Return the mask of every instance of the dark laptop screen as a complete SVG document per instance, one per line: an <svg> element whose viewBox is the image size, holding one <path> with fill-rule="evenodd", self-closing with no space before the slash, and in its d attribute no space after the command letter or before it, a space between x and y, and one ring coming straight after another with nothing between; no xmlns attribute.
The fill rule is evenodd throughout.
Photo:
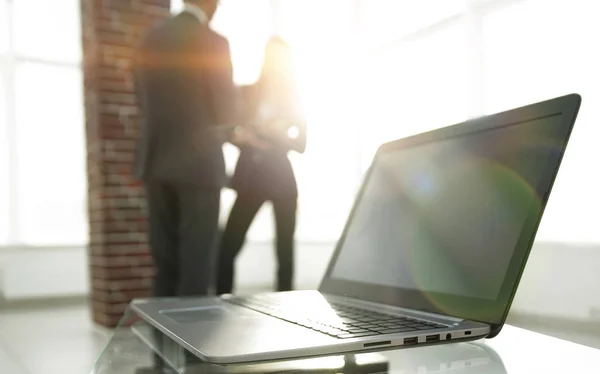
<svg viewBox="0 0 600 374"><path fill-rule="evenodd" d="M331 278L374 285L416 290L422 293L441 293L480 299L497 299L514 252L531 208L541 208L546 183L540 183L549 165L556 167L560 161L564 145L564 121L559 114L516 124L504 126L381 153L377 157L360 201L356 207L330 274Z"/></svg>

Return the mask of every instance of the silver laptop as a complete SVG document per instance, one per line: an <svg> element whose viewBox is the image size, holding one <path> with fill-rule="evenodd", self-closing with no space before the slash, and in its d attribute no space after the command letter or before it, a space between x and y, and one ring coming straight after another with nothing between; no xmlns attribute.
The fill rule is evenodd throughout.
<svg viewBox="0 0 600 374"><path fill-rule="evenodd" d="M457 342L496 336L500 331L510 308L581 102L580 96L574 94L469 121L382 145L375 156L318 291L300 291L240 296L209 297L194 299L150 299L133 301L133 308L148 322L206 362L223 364L295 358Z"/></svg>

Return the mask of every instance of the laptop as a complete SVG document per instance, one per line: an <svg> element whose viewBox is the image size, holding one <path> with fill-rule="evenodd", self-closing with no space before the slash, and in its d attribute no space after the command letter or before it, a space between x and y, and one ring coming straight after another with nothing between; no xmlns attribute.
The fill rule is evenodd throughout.
<svg viewBox="0 0 600 374"><path fill-rule="evenodd" d="M581 103L580 95L571 94L387 143L380 146L368 171L319 289L243 296L226 295L218 297L134 300L132 307L141 317L205 362L227 364L319 356L459 342L494 337L500 332L513 299Z"/></svg>
<svg viewBox="0 0 600 374"><path fill-rule="evenodd" d="M350 354L334 356L248 363L226 365L210 364L185 354L182 347L166 338L161 347L156 347L153 342L154 329L144 321L135 322L130 331L150 348L159 353L159 364L152 367L140 367L139 362L132 362L132 370L139 374L163 373L163 368L169 367L175 372L211 374L273 374L291 373L334 374L380 374L389 373L392 365L394 373L415 373L424 374L428 373L477 374L507 374L500 355L489 345L476 342L454 345L440 345L424 350L397 350L386 355L379 353ZM122 369L124 363L118 362L119 368Z"/></svg>

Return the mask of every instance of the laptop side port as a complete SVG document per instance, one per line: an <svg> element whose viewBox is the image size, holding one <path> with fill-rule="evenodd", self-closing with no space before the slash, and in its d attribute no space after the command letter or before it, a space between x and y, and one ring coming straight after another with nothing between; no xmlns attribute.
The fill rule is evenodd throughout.
<svg viewBox="0 0 600 374"><path fill-rule="evenodd" d="M391 340L387 340L387 341L374 342L368 343L363 344L363 345L365 348L370 347L380 346L383 345L387 345L391 344Z"/></svg>
<svg viewBox="0 0 600 374"><path fill-rule="evenodd" d="M416 337L412 337L408 338L404 338L403 343L403 345L414 345L418 343L418 338Z"/></svg>
<svg viewBox="0 0 600 374"><path fill-rule="evenodd" d="M430 335L426 336L426 341L427 343L440 341L440 335L438 334L434 334L436 335Z"/></svg>

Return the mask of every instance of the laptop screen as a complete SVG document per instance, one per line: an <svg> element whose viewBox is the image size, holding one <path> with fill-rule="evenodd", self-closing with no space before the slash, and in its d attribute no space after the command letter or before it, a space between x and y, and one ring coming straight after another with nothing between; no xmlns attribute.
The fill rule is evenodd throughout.
<svg viewBox="0 0 600 374"><path fill-rule="evenodd" d="M493 300L498 297L507 274L515 249L533 208L541 213L543 197L552 183L542 183L549 167L557 168L563 153L566 138L564 120L559 113L539 118L441 139L379 153L347 227L329 274L330 278L365 284L413 290L432 295L439 293L471 298Z"/></svg>

